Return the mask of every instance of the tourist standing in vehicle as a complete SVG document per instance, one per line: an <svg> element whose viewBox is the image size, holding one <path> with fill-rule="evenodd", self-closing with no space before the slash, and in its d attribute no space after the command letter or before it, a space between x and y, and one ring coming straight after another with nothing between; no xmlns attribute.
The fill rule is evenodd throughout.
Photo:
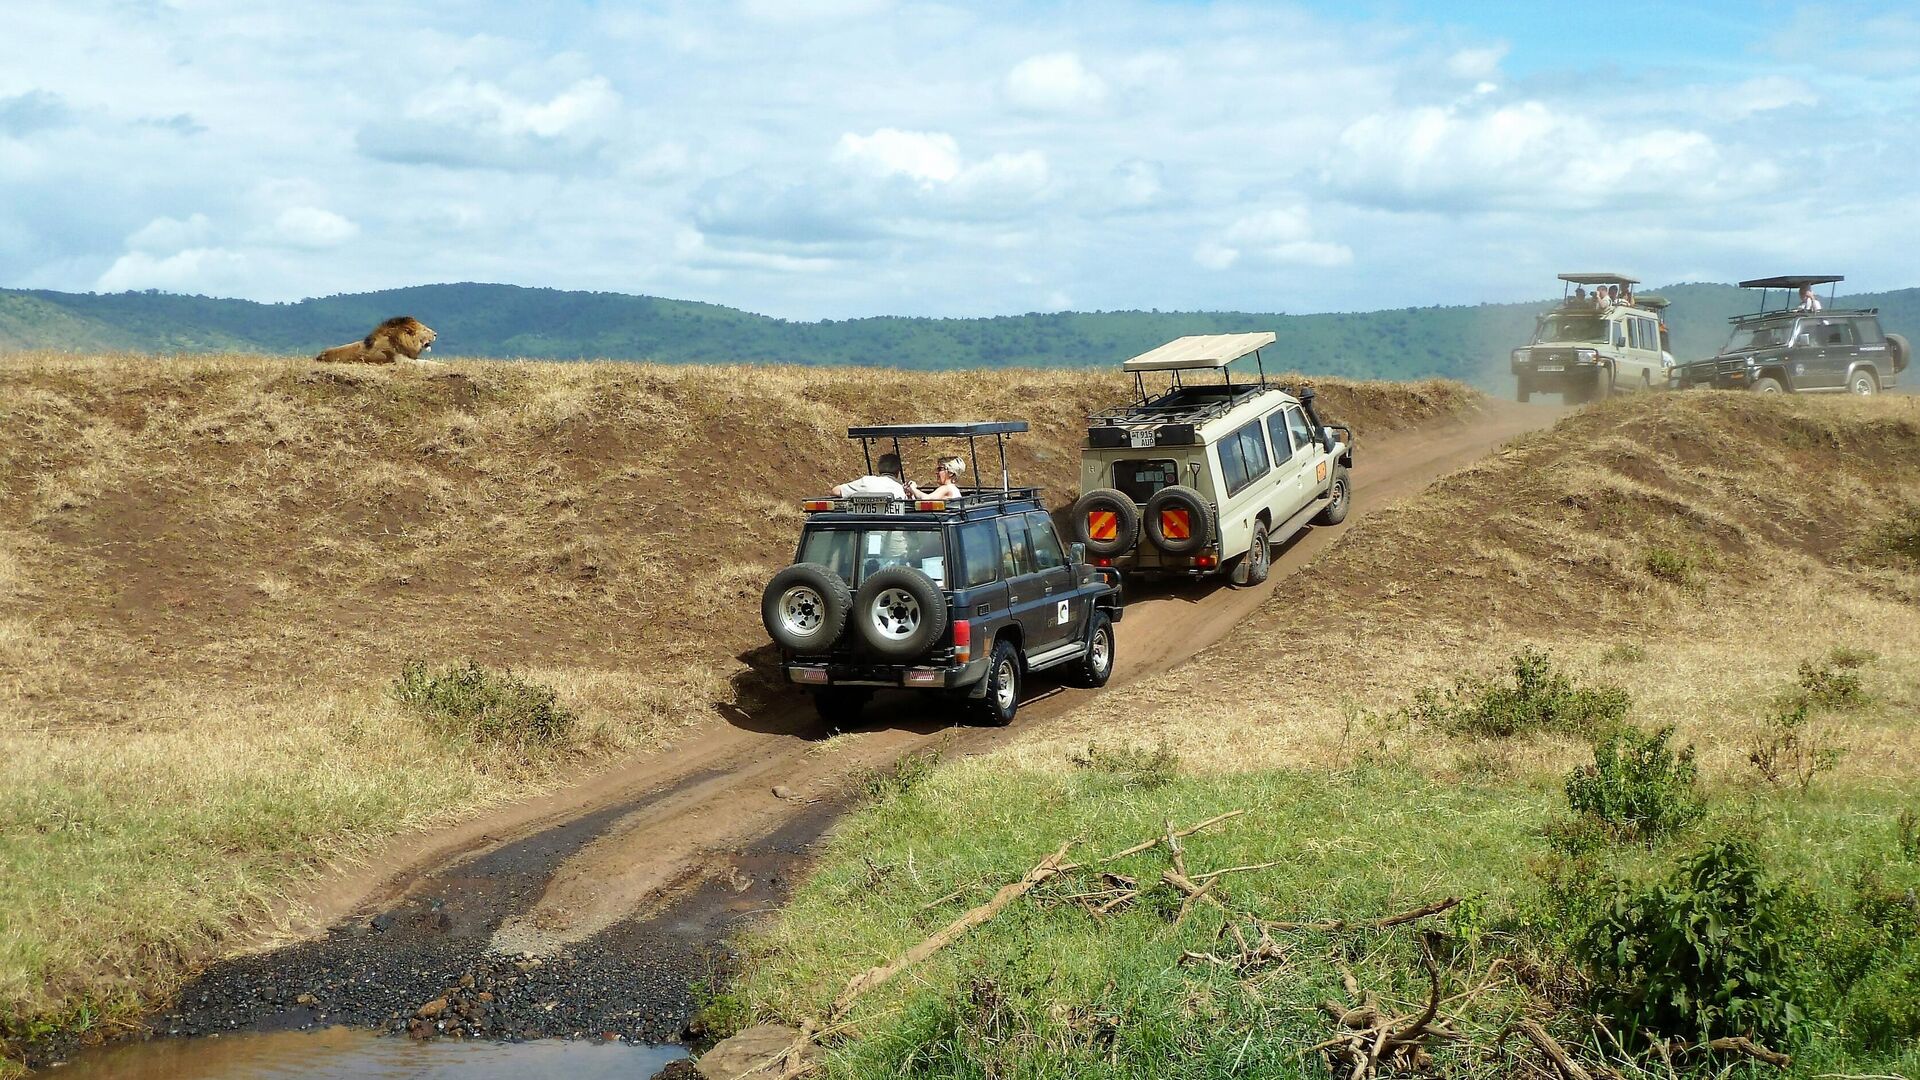
<svg viewBox="0 0 1920 1080"><path fill-rule="evenodd" d="M896 499L906 499L906 491L901 479L902 471L899 456L890 452L879 456L877 474L867 475L833 488L832 493L837 497L844 497L861 495L884 496Z"/></svg>
<svg viewBox="0 0 1920 1080"><path fill-rule="evenodd" d="M1822 310L1822 304L1814 292L1814 288L1811 284L1801 285L1799 292L1799 303L1796 310L1804 312L1817 312Z"/></svg>
<svg viewBox="0 0 1920 1080"><path fill-rule="evenodd" d="M965 467L964 459L957 457L941 460L936 467L937 485L930 491L922 490L916 483L908 483L907 488L915 499L935 500L954 499L960 498L962 493L957 485L957 479Z"/></svg>

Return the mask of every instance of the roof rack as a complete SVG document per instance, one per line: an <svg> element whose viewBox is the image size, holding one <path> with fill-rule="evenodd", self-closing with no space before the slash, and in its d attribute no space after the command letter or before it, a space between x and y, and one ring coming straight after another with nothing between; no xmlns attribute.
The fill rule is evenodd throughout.
<svg viewBox="0 0 1920 1080"><path fill-rule="evenodd" d="M1179 423L1199 424L1228 412L1244 401L1269 388L1263 383L1221 384L1190 386L1176 385L1157 397L1144 397L1126 405L1090 415L1089 420L1104 424L1129 427Z"/></svg>
<svg viewBox="0 0 1920 1080"><path fill-rule="evenodd" d="M902 516L915 513L940 513L1002 505L1006 503L1027 500L1040 501L1041 489L1035 486L1009 487L998 488L963 488L960 497L940 500L897 499L885 496L861 495L805 500L801 505L810 513L833 512L857 512L865 508L876 514Z"/></svg>
<svg viewBox="0 0 1920 1080"><path fill-rule="evenodd" d="M848 438L860 440L869 475L874 472L873 445L882 440L890 440L896 459L900 454L900 440L904 438L962 438L967 439L976 492L987 490L980 473L977 439L992 436L997 444L1001 476L999 489L1004 495L1016 490L1038 490L1012 488L1006 461L1006 441L1011 435L1028 432L1030 426L1024 421L977 421L973 422L946 422L857 426L848 428Z"/></svg>
<svg viewBox="0 0 1920 1080"><path fill-rule="evenodd" d="M1640 280L1614 273L1563 273L1558 275L1558 279L1570 284L1581 285L1603 284L1627 286L1639 284Z"/></svg>

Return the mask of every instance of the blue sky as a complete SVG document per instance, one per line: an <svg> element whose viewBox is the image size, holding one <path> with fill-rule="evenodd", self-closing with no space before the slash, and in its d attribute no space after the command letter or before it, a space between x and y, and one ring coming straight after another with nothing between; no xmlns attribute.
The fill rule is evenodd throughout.
<svg viewBox="0 0 1920 1080"><path fill-rule="evenodd" d="M15 45L0 73L0 284L85 291L149 288L276 300L436 281L479 280L704 299L797 319L891 314L985 315L1068 308L1343 310L1540 297L1563 268L1615 268L1657 283L1832 269L1863 290L1920 284L1911 255L1920 248L1920 14L1895 4L1496 4L1113 2L950 4L894 0L739 0L646 4L367 1L291 5L202 0L37 3L0 5L0 39Z"/></svg>

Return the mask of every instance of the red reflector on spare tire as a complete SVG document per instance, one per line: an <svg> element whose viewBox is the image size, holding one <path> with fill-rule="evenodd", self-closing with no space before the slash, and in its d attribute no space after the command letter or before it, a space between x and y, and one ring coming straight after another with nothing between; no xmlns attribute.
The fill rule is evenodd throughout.
<svg viewBox="0 0 1920 1080"><path fill-rule="evenodd" d="M1159 516L1162 534L1169 540L1184 540L1191 536L1191 521L1189 513L1183 509L1171 508L1162 510Z"/></svg>

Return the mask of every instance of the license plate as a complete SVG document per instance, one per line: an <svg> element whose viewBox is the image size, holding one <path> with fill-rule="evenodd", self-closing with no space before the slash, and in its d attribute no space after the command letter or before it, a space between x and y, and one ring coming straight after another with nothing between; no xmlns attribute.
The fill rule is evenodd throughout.
<svg viewBox="0 0 1920 1080"><path fill-rule="evenodd" d="M1135 448L1152 448L1155 444L1155 433L1150 429L1148 430L1135 430L1130 432L1130 447Z"/></svg>
<svg viewBox="0 0 1920 1080"><path fill-rule="evenodd" d="M1564 365L1554 364L1552 365L1540 365L1535 369L1540 372L1560 372L1564 371Z"/></svg>
<svg viewBox="0 0 1920 1080"><path fill-rule="evenodd" d="M851 512L870 514L883 514L888 512L892 505L892 501L884 498L855 498L850 501Z"/></svg>

